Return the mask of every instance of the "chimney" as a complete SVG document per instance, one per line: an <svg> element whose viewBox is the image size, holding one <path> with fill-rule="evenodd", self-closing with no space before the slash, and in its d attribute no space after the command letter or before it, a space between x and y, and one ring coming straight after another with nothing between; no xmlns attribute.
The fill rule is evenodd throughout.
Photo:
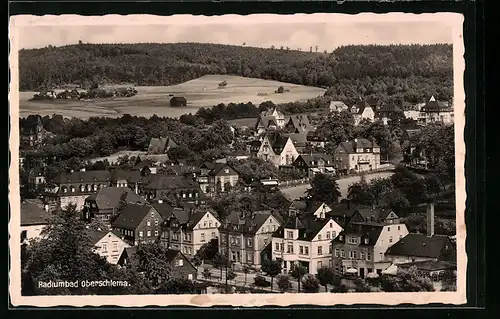
<svg viewBox="0 0 500 319"><path fill-rule="evenodd" d="M432 237L434 234L434 203L428 203L427 206L427 235L428 237Z"/></svg>

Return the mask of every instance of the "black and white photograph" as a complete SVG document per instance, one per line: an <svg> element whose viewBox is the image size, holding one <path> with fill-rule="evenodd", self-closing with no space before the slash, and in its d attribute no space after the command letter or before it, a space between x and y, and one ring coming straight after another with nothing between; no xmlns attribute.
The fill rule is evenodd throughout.
<svg viewBox="0 0 500 319"><path fill-rule="evenodd" d="M52 306L118 305L236 306L293 305L465 303L467 258L465 248L465 118L463 16L449 13L417 14L398 13L353 15L328 13L284 15L270 14L204 16L174 15L166 17L147 15L115 16L13 16L10 21L10 143L11 161L9 170L10 234L10 294L13 305Z"/></svg>

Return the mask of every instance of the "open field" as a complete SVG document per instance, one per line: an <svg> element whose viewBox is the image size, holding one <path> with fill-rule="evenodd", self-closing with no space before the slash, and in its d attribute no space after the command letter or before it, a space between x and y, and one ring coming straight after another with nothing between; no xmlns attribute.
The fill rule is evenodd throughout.
<svg viewBox="0 0 500 319"><path fill-rule="evenodd" d="M111 164L116 163L119 157L126 156L132 157L133 156L137 157L138 156L143 156L147 153L144 151L120 151L105 157L101 157L89 159L90 162L93 163L100 161L108 160Z"/></svg>
<svg viewBox="0 0 500 319"><path fill-rule="evenodd" d="M149 117L155 114L159 116L178 117L183 114L195 113L200 107L210 107L222 103L245 103L250 102L257 105L265 101L271 101L275 103L284 103L296 101L302 101L319 96L324 94L324 89L279 82L275 81L226 75L208 75L176 85L166 86L134 87L139 91L136 96L125 98L115 98L85 101L81 100L64 100L28 101L36 93L32 92L20 92L20 116L25 117L30 114L50 115L55 114L60 114L67 117L76 117L85 118L96 116L117 117L126 114ZM186 107L170 107L169 102L170 98L169 94L185 97L188 102ZM273 93L279 86L283 86L285 90L291 91L280 94ZM227 86L218 89L218 84L223 81L227 81ZM258 93L268 94L260 97Z"/></svg>
<svg viewBox="0 0 500 319"><path fill-rule="evenodd" d="M306 184L298 186L281 190L282 193L287 197L292 200L298 199L303 196L304 196L306 191L310 188L310 184ZM350 176L352 177L342 178L338 179L337 181L341 195L341 199L347 196L348 189L350 184L354 183L359 181L361 177L359 176ZM387 172L381 172L369 174L365 174L366 181L370 181L371 179L378 178L387 178L394 174L392 171Z"/></svg>

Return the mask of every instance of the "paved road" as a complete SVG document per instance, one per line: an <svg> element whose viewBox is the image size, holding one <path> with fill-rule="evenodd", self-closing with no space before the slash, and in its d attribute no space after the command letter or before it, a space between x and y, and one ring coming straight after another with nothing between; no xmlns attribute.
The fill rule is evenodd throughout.
<svg viewBox="0 0 500 319"><path fill-rule="evenodd" d="M231 285L243 286L250 287L254 283L254 279L257 274L255 273L248 273L246 276L246 283L245 280L245 274L239 271L235 271L236 277L234 280L228 280L228 284ZM210 279L202 277L203 267L198 267L198 279L211 281L217 283L225 283L225 270L222 271L222 277L219 269L210 268L212 274ZM298 283L296 279L290 277L292 288L288 291L292 293L298 291ZM275 279L273 282L273 291L278 292L280 291ZM263 288L259 287L255 287L263 290L271 291L270 287ZM325 287L320 285L320 292L325 292ZM271 282L271 278L267 276L263 275L269 283ZM328 292L335 287L328 284Z"/></svg>
<svg viewBox="0 0 500 319"><path fill-rule="evenodd" d="M283 194L293 200L301 197L305 195L306 190L310 188L310 184L306 184L294 187L280 190ZM346 198L349 185L360 180L360 176L353 176L342 179L340 179L336 182L338 182L341 194L341 198ZM377 177L386 178L391 176L394 172L380 172L376 173L370 174L365 175L367 181Z"/></svg>

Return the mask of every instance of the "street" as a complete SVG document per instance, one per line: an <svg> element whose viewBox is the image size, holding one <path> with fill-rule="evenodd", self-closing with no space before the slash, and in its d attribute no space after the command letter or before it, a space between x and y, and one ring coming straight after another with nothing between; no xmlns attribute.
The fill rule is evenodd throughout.
<svg viewBox="0 0 500 319"><path fill-rule="evenodd" d="M280 191L291 200L299 199L301 197L305 195L306 190L310 188L310 184L304 184L299 186L283 189ZM347 195L349 185L360 180L361 176L349 176L351 177L342 178L337 180L340 189L341 195L341 199L346 197ZM392 170L387 172L381 172L369 174L364 175L367 181L376 178L385 178L389 177L393 174Z"/></svg>

